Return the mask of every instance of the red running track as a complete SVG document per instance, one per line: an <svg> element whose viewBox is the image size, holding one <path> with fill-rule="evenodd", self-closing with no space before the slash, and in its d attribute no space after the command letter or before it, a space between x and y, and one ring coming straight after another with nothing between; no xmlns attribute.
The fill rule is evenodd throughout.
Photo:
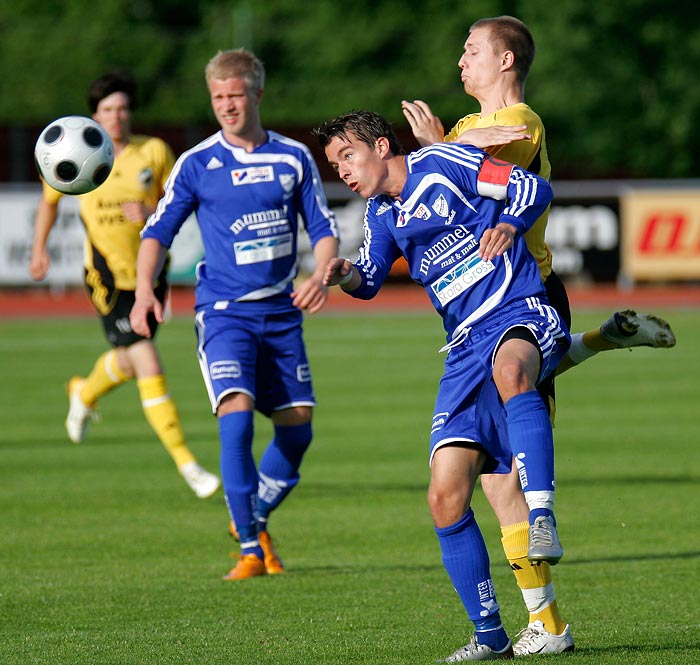
<svg viewBox="0 0 700 665"><path fill-rule="evenodd" d="M627 290L611 286L598 286L590 287L568 286L567 289L573 310L602 308L607 310L634 309L645 311L655 309L700 308L700 285L683 284L670 286L642 286ZM0 289L0 320L23 318L93 316L93 310L84 292L80 289L52 292L42 287L20 289ZM337 288L333 288L323 312L345 311L412 311L432 308L428 298L421 288L413 284L389 284L384 286L377 297L371 301L360 301L344 294ZM185 315L192 313L194 301L193 289L188 288L177 288L172 291L171 306L174 314Z"/></svg>

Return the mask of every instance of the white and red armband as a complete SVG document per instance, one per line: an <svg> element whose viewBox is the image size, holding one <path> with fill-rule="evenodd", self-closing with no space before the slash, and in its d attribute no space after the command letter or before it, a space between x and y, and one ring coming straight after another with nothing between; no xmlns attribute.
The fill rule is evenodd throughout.
<svg viewBox="0 0 700 665"><path fill-rule="evenodd" d="M477 179L477 192L480 196L500 200L505 200L507 196L507 188L511 174L515 165L511 163L497 160L487 155L483 161Z"/></svg>

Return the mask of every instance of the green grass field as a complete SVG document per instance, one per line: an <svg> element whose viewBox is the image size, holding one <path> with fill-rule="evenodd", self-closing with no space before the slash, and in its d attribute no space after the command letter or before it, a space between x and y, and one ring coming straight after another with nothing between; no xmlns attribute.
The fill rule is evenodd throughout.
<svg viewBox="0 0 700 665"><path fill-rule="evenodd" d="M233 564L223 496L204 501L194 498L144 421L132 383L105 398L100 405L103 422L93 425L84 445L68 444L63 427L67 403L62 385L72 373L87 373L94 358L105 348L97 322L91 318L4 321L0 331L0 664L91 664L430 664L467 642L471 627L443 569L425 498L428 479L427 440L436 383L441 371L442 328L434 314L324 315L307 319L306 332L318 402L314 441L302 470L302 482L270 523L288 574L227 584L220 579ZM600 356L560 378L557 426L558 518L566 555L553 572L560 606L576 638L576 655L544 658L544 662L650 664L700 663L700 383L699 313L667 311L680 340L674 350L617 351ZM194 355L194 335L190 319L177 318L160 331L160 347L191 447L210 470L218 466L218 437ZM474 506L492 556L492 568L505 624L512 636L524 626L528 617L501 551L497 524L479 493ZM260 451L271 431L263 418L256 420L256 450ZM599 322L608 313L578 313L576 330Z"/></svg>

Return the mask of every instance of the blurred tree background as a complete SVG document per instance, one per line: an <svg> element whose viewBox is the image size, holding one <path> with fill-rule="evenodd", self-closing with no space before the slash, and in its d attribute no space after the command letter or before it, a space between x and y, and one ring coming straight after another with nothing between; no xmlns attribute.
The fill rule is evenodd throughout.
<svg viewBox="0 0 700 665"><path fill-rule="evenodd" d="M215 129L203 76L204 65L217 50L243 46L252 49L265 63L268 75L262 113L265 126L282 131L296 128L310 145L308 129L319 121L349 109L363 107L384 113L401 130L408 128L399 109L401 98L427 100L448 129L463 114L477 110L477 104L463 93L457 63L470 24L478 18L509 13L523 19L533 32L538 51L526 90L527 100L544 120L556 179L617 177L684 178L700 175L700 137L696 127L700 112L700 6L649 0L586 0L468 0L356 0L351 3L322 0L304 3L293 0L11 0L3 0L0 9L0 125L16 138L3 140L4 159L11 159L19 136L28 135L30 152L39 129L56 116L87 113L84 91L91 80L116 65L131 70L140 83L141 102L134 125L165 136L175 127L189 141L182 150Z"/></svg>

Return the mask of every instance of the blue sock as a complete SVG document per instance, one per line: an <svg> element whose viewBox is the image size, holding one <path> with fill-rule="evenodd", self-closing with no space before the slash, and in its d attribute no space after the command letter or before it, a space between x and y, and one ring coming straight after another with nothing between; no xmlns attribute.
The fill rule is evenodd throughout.
<svg viewBox="0 0 700 665"><path fill-rule="evenodd" d="M551 421L545 404L538 392L534 390L514 396L505 405L508 434L512 450L519 470L521 484L523 491L554 491L554 451Z"/></svg>
<svg viewBox="0 0 700 665"><path fill-rule="evenodd" d="M219 418L219 428L221 447L220 466L225 497L229 512L240 535L242 554L256 554L263 559L263 553L258 543L257 534L257 522L255 512L257 501L257 493L258 476L252 452L253 434L253 413L249 411L232 412Z"/></svg>
<svg viewBox="0 0 700 665"><path fill-rule="evenodd" d="M496 651L504 649L508 644L508 637L502 625L493 582L491 578L489 556L481 532L470 508L465 515L456 523L447 527L435 529L441 547L443 563L452 583L462 602L470 619L474 624L478 641Z"/></svg>
<svg viewBox="0 0 700 665"><path fill-rule="evenodd" d="M304 454L311 442L312 436L311 422L297 426L275 426L273 439L271 440L261 458L259 467L258 502L258 518L261 523L261 527L265 529L268 516L284 499L298 482L300 477L299 470Z"/></svg>

